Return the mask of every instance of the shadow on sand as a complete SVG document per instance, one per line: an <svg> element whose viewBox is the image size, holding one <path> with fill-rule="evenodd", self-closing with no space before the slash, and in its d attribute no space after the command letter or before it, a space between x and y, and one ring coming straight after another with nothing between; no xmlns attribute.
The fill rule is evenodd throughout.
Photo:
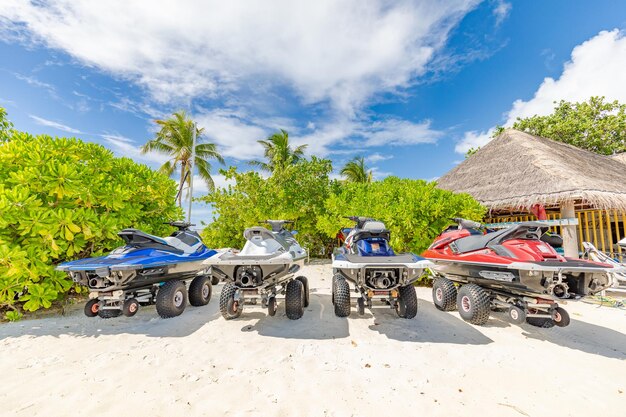
<svg viewBox="0 0 626 417"><path fill-rule="evenodd" d="M411 320L399 318L394 310L385 307L379 308L374 308L370 310L374 317L374 323L368 328L394 340L415 342L482 345L494 342L482 333L480 329L465 322L461 319L450 314L446 314L436 309L431 302L419 299L419 307L417 316ZM357 314L353 311L351 317Z"/></svg>
<svg viewBox="0 0 626 417"><path fill-rule="evenodd" d="M612 329L578 320L572 318L569 326L562 328L558 327L546 328L540 328L525 323L519 326L523 329L523 336L533 339L547 342L567 348L581 351L586 353L593 354L616 359L626 360L626 335L618 331ZM502 327L515 326L508 322L506 317L506 313L492 312L492 316L487 326Z"/></svg>
<svg viewBox="0 0 626 417"><path fill-rule="evenodd" d="M16 337L27 335L36 337L45 336L58 337L62 335L68 335L78 337L98 337L102 335L131 334L145 335L151 337L185 337L195 332L210 321L222 318L218 310L219 288L214 287L211 301L208 305L201 307L195 307L188 305L184 312L178 317L167 319L163 319L159 317L154 306L142 306L137 314L133 317L126 317L122 316L108 319L103 319L98 317L90 318L83 315L83 304L73 306L65 316L51 317L17 322L0 325L0 340L11 337Z"/></svg>

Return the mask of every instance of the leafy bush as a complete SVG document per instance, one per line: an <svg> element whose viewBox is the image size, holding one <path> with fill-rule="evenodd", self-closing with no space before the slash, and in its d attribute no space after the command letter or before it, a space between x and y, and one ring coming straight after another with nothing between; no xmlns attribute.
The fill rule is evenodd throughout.
<svg viewBox="0 0 626 417"><path fill-rule="evenodd" d="M328 236L334 236L341 227L353 226L353 222L341 217L351 215L368 216L383 221L391 233L391 245L397 251L408 251L420 253L428 247L439 233L450 223L449 217L460 217L480 221L486 210L468 194L458 194L436 188L436 183L410 179L402 179L395 177L389 177L384 180L370 183L344 183L339 192L331 195L325 203L326 212L318 218L318 227Z"/></svg>
<svg viewBox="0 0 626 417"><path fill-rule="evenodd" d="M51 303L72 288L72 282L62 273L54 271L55 264L72 259L100 255L123 243L116 234L121 228L134 227L159 235L170 229L161 222L181 217L181 211L175 205L176 184L169 178L127 158L116 158L108 149L96 144L83 142L78 139L54 138L45 135L35 136L9 129L4 129L4 140L0 142L0 309L7 311L6 317L12 320L19 319L20 313L16 310L18 302L23 302L22 308L27 311L50 307Z"/></svg>
<svg viewBox="0 0 626 417"><path fill-rule="evenodd" d="M317 226L317 218L325 212L324 204L335 182L328 179L332 168L330 161L314 157L310 160L303 160L293 165L286 166L278 173L266 179L256 172L239 172L233 167L226 171L221 171L228 179L235 182L227 188L216 190L201 199L213 206L214 213L213 220L204 230L202 236L206 243L212 247L232 247L241 248L245 242L242 231L247 227L251 227L266 219L282 219L295 221L293 228L299 231L298 240L300 244L309 248L313 254L332 244L332 240L321 233Z"/></svg>

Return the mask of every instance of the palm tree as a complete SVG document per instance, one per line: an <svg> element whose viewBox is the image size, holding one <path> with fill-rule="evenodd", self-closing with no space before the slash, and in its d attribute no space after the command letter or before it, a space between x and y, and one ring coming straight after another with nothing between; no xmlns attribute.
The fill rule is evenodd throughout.
<svg viewBox="0 0 626 417"><path fill-rule="evenodd" d="M161 127L154 139L148 141L141 149L142 154L153 151L168 155L172 158L164 163L159 170L169 176L180 167L180 175L178 199L178 204L182 206L182 191L185 183L190 184L190 166L192 155L194 121L186 115L185 111L182 110L174 113L169 119L154 121ZM200 139L204 130L196 128L196 140L194 165L198 170L199 176L206 182L209 189L214 190L214 182L211 176L211 165L208 159L214 159L223 164L224 160L213 143L201 143Z"/></svg>
<svg viewBox="0 0 626 417"><path fill-rule="evenodd" d="M273 134L265 140L258 141L264 148L264 156L268 162L256 161L251 161L250 164L259 167L263 170L274 173L283 169L289 165L295 164L304 157L304 151L308 145L304 144L296 147L292 149L289 143L288 131L282 130Z"/></svg>
<svg viewBox="0 0 626 417"><path fill-rule="evenodd" d="M341 175L344 176L347 182L364 183L368 183L372 182L373 177L372 170L368 170L365 164L364 157L356 157L347 163L341 170Z"/></svg>

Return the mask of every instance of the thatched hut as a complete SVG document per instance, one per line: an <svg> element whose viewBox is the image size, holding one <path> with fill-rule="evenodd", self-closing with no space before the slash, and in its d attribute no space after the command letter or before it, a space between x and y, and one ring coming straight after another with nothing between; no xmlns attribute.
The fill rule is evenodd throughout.
<svg viewBox="0 0 626 417"><path fill-rule="evenodd" d="M557 231L563 233L565 250L568 256L577 256L583 241L590 241L606 252L614 252L621 257L621 251L615 243L626 233L626 167L618 158L599 155L576 147L512 129L508 129L438 180L438 187L452 191L469 193L489 209L487 222L517 221L535 219L530 213L531 207L538 204L544 207L550 219L578 218L578 226L564 226Z"/></svg>

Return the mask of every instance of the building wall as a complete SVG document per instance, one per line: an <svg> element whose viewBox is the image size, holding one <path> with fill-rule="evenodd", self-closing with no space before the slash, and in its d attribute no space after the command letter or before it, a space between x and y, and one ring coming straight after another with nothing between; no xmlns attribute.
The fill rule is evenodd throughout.
<svg viewBox="0 0 626 417"><path fill-rule="evenodd" d="M626 261L626 251L623 251L617 244L618 241L626 237L626 211L613 210L577 209L575 213L579 223L577 229L579 250L582 255L583 249L582 242L587 241L592 243L599 250L606 253L612 257L619 259L622 263ZM518 213L512 214L496 213L492 212L489 217L485 218L485 223L516 222L538 220L535 216L529 213ZM556 211L547 211L547 216L549 220L561 219L560 212ZM560 226L551 227L551 231L561 234Z"/></svg>

